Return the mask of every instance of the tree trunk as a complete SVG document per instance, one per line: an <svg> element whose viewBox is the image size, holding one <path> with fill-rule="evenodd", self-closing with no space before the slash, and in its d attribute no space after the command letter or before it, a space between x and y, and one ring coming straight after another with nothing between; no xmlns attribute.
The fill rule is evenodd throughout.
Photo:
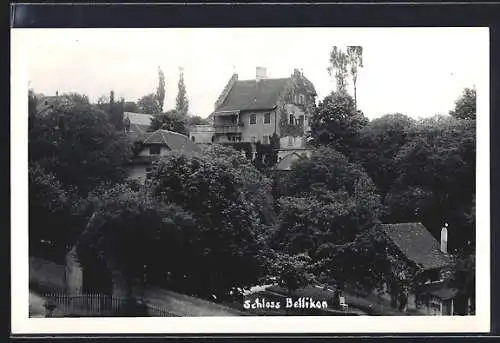
<svg viewBox="0 0 500 343"><path fill-rule="evenodd" d="M354 98L355 110L357 110L357 94L356 81L353 81L354 93Z"/></svg>

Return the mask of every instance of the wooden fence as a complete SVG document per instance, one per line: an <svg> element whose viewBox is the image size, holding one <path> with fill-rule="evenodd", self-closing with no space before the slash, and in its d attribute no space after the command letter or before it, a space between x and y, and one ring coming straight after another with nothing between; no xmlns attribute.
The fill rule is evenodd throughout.
<svg viewBox="0 0 500 343"><path fill-rule="evenodd" d="M44 295L49 302L53 304L54 309L52 312L52 317L68 317L72 316L79 317L99 317L122 316L125 314L127 306L130 304L130 300L126 298L100 294L85 294L69 295L62 293L53 293ZM145 306L147 310L147 316L154 317L173 317L177 316L163 308L147 302L146 301Z"/></svg>

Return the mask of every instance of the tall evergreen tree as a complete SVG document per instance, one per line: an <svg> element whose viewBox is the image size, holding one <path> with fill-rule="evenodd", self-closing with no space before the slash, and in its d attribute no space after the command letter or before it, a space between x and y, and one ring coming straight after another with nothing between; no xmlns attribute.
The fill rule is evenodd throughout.
<svg viewBox="0 0 500 343"><path fill-rule="evenodd" d="M156 94L156 97L160 107L160 112L163 112L163 109L166 91L165 86L165 77L163 72L159 66L158 68L158 72L159 82Z"/></svg>
<svg viewBox="0 0 500 343"><path fill-rule="evenodd" d="M179 75L178 92L176 100L176 109L178 113L185 116L188 114L189 104L187 97L186 89L184 81L183 72L183 68L179 68Z"/></svg>

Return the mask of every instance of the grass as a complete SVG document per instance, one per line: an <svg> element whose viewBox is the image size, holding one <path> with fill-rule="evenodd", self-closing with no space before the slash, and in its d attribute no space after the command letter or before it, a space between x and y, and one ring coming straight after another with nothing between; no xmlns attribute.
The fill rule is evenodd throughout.
<svg viewBox="0 0 500 343"><path fill-rule="evenodd" d="M404 315L408 315L408 313L401 312L391 307L389 301L375 294L371 294L365 297L360 297L348 292L344 292L346 298L346 302L350 308L355 308L369 315L383 315L388 316L395 315L399 316ZM299 289L295 292L296 296L303 297L309 297L320 301L325 300L331 302L333 296L333 292L312 286L309 286ZM287 294L287 290L278 286L272 286L267 290L284 295Z"/></svg>

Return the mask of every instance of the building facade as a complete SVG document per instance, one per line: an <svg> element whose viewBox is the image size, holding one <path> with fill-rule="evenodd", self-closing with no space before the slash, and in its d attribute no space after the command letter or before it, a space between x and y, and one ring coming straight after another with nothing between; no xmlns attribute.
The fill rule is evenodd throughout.
<svg viewBox="0 0 500 343"><path fill-rule="evenodd" d="M412 311L420 314L431 315L455 315L455 297L458 291L450 282L449 271L453 261L447 251L447 242L444 238L447 234L447 229L443 228L441 240L441 246L439 243L422 223L397 223L395 224L382 224L382 230L388 242L394 246L403 260L419 274L418 279L409 278L403 273L394 270L394 282L386 283L382 296L391 302L393 306L405 311ZM402 293L406 296L401 297Z"/></svg>
<svg viewBox="0 0 500 343"><path fill-rule="evenodd" d="M192 141L193 142L197 144L210 144L214 142L214 138L215 130L214 126L210 124L206 124L208 125L193 125L189 127L189 137Z"/></svg>
<svg viewBox="0 0 500 343"><path fill-rule="evenodd" d="M273 136L279 138L279 157L283 158L290 153L297 152L303 154L306 149L306 143L305 138L310 130L309 122L313 112L317 95L313 85L297 68L290 77L273 79L267 77L266 68L256 67L256 78L252 80L239 80L237 74L233 75L215 103L215 111L209 116L213 121L213 129L210 141L217 143L223 143L246 142L254 145L258 142L265 145L269 145ZM204 139L208 141L208 135Z"/></svg>

